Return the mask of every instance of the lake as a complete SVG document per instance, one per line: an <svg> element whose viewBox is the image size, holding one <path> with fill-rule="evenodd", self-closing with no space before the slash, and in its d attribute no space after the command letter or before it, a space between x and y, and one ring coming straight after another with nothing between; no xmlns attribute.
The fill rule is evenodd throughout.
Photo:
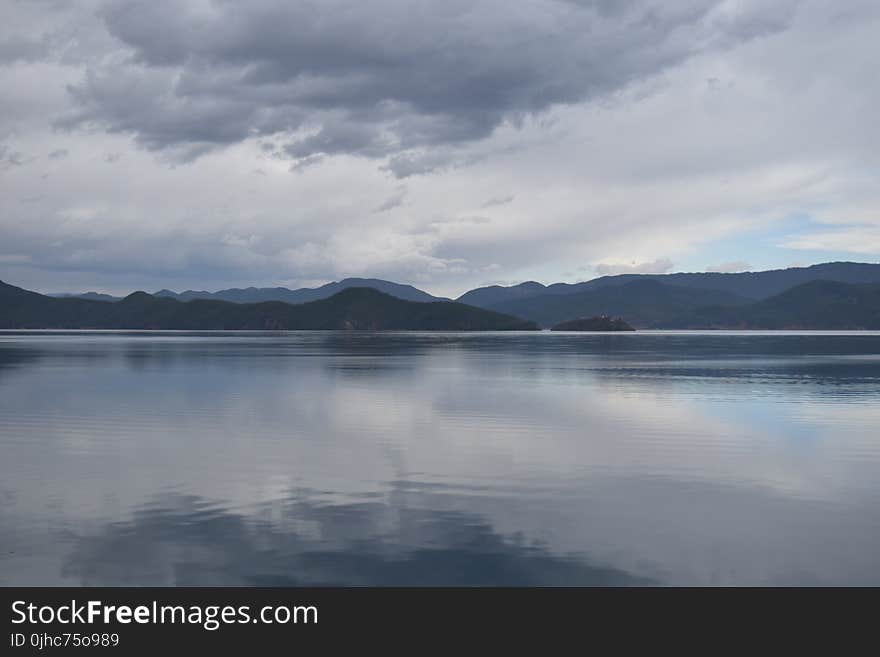
<svg viewBox="0 0 880 657"><path fill-rule="evenodd" d="M643 332L632 334L484 333L360 333L10 332L0 332L0 585L879 585L880 581L880 334Z"/></svg>

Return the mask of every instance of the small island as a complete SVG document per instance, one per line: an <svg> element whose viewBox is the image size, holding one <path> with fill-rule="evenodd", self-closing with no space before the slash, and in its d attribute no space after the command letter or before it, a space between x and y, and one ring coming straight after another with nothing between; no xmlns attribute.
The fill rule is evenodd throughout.
<svg viewBox="0 0 880 657"><path fill-rule="evenodd" d="M621 318L612 318L606 315L596 316L598 317L582 318L562 322L553 326L550 331L571 331L594 332L607 332L634 331L636 330Z"/></svg>

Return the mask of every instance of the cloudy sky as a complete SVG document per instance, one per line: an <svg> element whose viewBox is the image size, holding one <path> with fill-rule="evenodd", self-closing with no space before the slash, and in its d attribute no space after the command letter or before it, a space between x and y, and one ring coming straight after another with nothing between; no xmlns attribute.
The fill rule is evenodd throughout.
<svg viewBox="0 0 880 657"><path fill-rule="evenodd" d="M207 289L252 285L312 285L349 276L381 276L452 296L480 284L586 280L606 273L760 269L841 259L877 262L880 254L880 3L874 0L265 0L0 0L0 279L40 291Z"/></svg>

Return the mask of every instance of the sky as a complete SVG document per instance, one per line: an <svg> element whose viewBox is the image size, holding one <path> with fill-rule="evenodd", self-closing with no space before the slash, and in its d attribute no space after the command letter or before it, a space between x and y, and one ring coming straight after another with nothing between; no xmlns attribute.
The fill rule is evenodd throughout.
<svg viewBox="0 0 880 657"><path fill-rule="evenodd" d="M0 280L43 292L215 289L250 286L312 286L350 276L383 277L451 297L485 284L574 282L612 273L757 270L837 260L880 262L880 4L875 0L365 0L80 0L0 0Z"/></svg>

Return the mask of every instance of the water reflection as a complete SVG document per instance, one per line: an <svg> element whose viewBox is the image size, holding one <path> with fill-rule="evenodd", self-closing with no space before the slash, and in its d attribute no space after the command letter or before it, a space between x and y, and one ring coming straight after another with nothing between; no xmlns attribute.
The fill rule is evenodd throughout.
<svg viewBox="0 0 880 657"><path fill-rule="evenodd" d="M290 334L0 333L0 584L879 584L880 565L880 335L768 335L352 334L315 332Z"/></svg>
<svg viewBox="0 0 880 657"><path fill-rule="evenodd" d="M197 498L172 494L155 500L127 521L107 524L94 534L71 537L72 548L62 567L63 575L87 585L218 585L312 586L317 585L631 585L651 582L610 567L596 567L577 557L556 555L540 545L527 543L522 536L502 536L480 515L385 505L378 501L326 506L309 501L305 491L281 504L279 515L268 510L247 515L232 512Z"/></svg>

